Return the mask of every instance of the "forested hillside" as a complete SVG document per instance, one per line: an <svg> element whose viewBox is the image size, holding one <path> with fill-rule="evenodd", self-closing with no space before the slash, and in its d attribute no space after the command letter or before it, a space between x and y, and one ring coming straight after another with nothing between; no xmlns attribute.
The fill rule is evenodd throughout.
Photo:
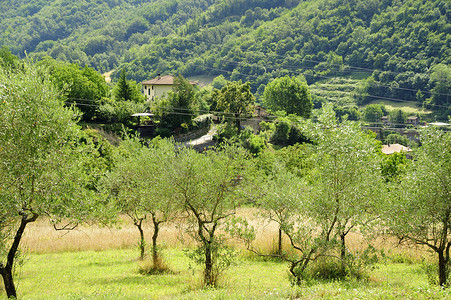
<svg viewBox="0 0 451 300"><path fill-rule="evenodd" d="M125 68L129 77L139 81L164 73L181 74L185 76L222 74L228 79L250 81L253 92L259 97L270 79L286 75L303 75L309 84L322 80L352 74L360 79L365 78L352 95L359 105L378 99L391 99L397 101L413 101L436 110L445 110L450 106L451 56L451 41L450 6L448 1L394 0L314 0L310 1L288 0L166 0L156 1L126 0L92 1L43 0L17 1L8 0L0 3L0 46L7 46L15 54L23 57L25 52L32 57L51 56L55 58L92 66L100 72Z"/></svg>

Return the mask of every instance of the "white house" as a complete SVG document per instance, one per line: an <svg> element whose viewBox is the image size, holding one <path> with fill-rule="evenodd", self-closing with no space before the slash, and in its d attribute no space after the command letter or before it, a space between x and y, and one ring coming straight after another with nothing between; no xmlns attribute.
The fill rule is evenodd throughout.
<svg viewBox="0 0 451 300"><path fill-rule="evenodd" d="M174 85L174 77L170 75L160 76L159 74L156 78L149 80L141 82L143 90L143 93L146 97L148 101L154 101L158 97L162 97L168 93L168 91L171 91ZM197 83L190 81L191 84L194 85Z"/></svg>

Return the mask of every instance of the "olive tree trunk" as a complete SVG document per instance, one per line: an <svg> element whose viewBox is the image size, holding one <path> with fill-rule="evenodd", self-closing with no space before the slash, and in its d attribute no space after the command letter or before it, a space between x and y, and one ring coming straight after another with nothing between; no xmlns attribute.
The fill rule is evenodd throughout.
<svg viewBox="0 0 451 300"><path fill-rule="evenodd" d="M27 224L36 220L39 215L32 213L31 216L26 215L22 216L20 224L15 236L12 244L7 256L7 260L6 265L0 264L0 273L3 279L5 290L8 298L17 298L17 294L14 282L13 277L12 271L14 266L14 260L16 256L20 242Z"/></svg>

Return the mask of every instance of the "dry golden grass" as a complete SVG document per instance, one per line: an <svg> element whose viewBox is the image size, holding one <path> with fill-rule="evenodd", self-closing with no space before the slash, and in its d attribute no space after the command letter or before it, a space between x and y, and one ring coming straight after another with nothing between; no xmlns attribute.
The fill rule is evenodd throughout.
<svg viewBox="0 0 451 300"><path fill-rule="evenodd" d="M139 239L139 232L130 219L124 216L120 218L119 224L115 226L110 227L95 225L90 226L84 225L69 231L56 231L46 218L40 218L35 222L28 225L22 241L22 246L30 252L39 253L64 252L67 251L82 251L91 250L98 251L110 249L122 249L131 248L137 246ZM179 247L181 244L179 237L181 233L175 226L162 226L159 237L159 242L168 247ZM146 241L150 241L153 229L147 222L143 227L145 235Z"/></svg>
<svg viewBox="0 0 451 300"><path fill-rule="evenodd" d="M100 251L110 249L126 249L137 247L139 239L139 232L127 216L122 216L117 226L109 227L96 225L88 226L80 226L71 231L56 231L46 218L40 218L35 222L28 225L22 242L22 247L29 252L36 253L45 253L75 251L85 251L89 250ZM378 238L369 242L358 232L351 232L347 237L347 245L351 252L362 251L367 248L370 242L378 250L383 249L387 255L414 262L421 261L422 257L429 256L424 249L407 248L398 246L396 238ZM265 254L276 253L278 241L278 225L274 222L269 222L258 215L258 208L242 208L237 211L238 216L246 218L250 224L256 228L256 238L252 246ZM193 240L183 230L183 223L162 226L158 240L159 245L168 248L180 248L194 245ZM245 255L252 255L245 250L246 246L241 241L232 240L228 242L241 251ZM149 222L143 225L146 242L150 243L153 229ZM291 248L287 237L283 236L282 248L285 252Z"/></svg>

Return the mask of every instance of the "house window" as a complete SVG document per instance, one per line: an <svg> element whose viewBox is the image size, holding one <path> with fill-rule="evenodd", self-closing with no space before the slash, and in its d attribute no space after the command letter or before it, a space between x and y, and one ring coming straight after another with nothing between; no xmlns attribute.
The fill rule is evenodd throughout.
<svg viewBox="0 0 451 300"><path fill-rule="evenodd" d="M152 86L152 90L154 90L154 86Z"/></svg>
<svg viewBox="0 0 451 300"><path fill-rule="evenodd" d="M144 89L147 89L147 86L144 86Z"/></svg>
<svg viewBox="0 0 451 300"><path fill-rule="evenodd" d="M151 93L150 88L148 91L148 95L152 94Z"/></svg>

